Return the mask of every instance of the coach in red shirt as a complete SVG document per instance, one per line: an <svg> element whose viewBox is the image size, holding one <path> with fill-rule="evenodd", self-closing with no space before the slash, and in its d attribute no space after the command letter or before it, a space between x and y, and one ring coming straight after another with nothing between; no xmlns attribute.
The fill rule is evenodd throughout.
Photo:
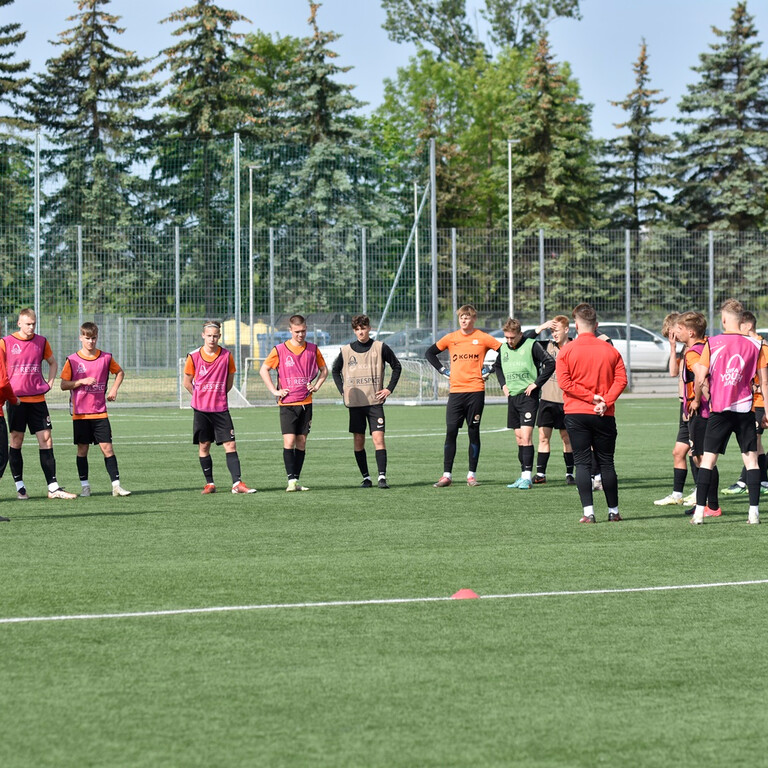
<svg viewBox="0 0 768 768"><path fill-rule="evenodd" d="M574 457L576 482L583 510L582 523L595 523L591 478L592 450L600 467L602 482L609 513L608 520L612 522L621 521L618 506L618 482L614 464L614 458L617 434L614 404L627 385L627 376L621 356L612 345L596 337L597 318L594 307L582 302L572 312L578 334L577 339L563 347L556 360L556 372L557 380L563 391L566 428L571 441Z"/></svg>

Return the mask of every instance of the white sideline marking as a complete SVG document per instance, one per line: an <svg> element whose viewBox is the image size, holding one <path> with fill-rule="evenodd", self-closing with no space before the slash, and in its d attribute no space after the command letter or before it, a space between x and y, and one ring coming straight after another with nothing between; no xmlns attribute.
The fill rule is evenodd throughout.
<svg viewBox="0 0 768 768"><path fill-rule="evenodd" d="M0 624L11 624L41 622L68 621L156 617L231 612L239 612L293 608L316 608L379 605L391 605L450 601L455 598L448 596L424 597L291 603L261 604L238 606L229 606L116 613L0 618ZM477 599L511 599L545 597L579 596L636 593L701 589L768 584L768 579L722 582L698 584L650 586L646 587L535 592L486 595L479 595Z"/></svg>

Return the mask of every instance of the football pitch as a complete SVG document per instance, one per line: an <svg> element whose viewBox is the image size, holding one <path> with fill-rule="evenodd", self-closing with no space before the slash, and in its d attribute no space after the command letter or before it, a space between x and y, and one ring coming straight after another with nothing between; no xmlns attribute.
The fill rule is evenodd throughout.
<svg viewBox="0 0 768 768"><path fill-rule="evenodd" d="M0 593L0 764L5 768L36 766L697 766L766 764L768 732L765 725L768 617L768 526L748 526L746 496L721 496L723 517L692 527L679 507L654 507L652 501L671 492L671 450L677 430L677 401L624 399L617 408L621 524L608 524L603 494L596 494L597 526L580 525L577 489L565 485L559 438L554 437L548 484L524 491L505 488L520 473L513 433L505 430L506 407L489 404L484 415L478 489L465 486L467 432L460 432L454 487L433 489L442 469L444 407L387 406L388 490L360 489L344 407L316 404L302 481L312 491L287 495L276 408L233 410L244 480L260 493L233 497L221 447L212 451L218 494L201 497L203 478L191 440L191 411L116 409L111 418L122 482L132 496L114 499L98 448L90 452L92 498L47 501L36 446L27 436L24 453L30 501L17 503L9 471L0 482L0 513L13 519L0 526L2 589ZM68 414L54 411L54 441L60 482L71 491L78 487ZM734 441L720 463L722 489L735 481L741 462ZM481 599L449 599L460 589L473 589Z"/></svg>

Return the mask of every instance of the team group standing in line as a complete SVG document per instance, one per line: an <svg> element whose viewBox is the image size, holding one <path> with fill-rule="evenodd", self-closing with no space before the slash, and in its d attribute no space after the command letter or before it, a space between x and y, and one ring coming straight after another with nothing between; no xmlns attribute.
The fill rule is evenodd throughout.
<svg viewBox="0 0 768 768"><path fill-rule="evenodd" d="M577 337L569 338L570 320L563 314L524 334L518 321L510 318L504 325L504 342L474 327L478 313L468 304L457 310L459 329L442 337L426 351L426 360L449 380L443 472L434 487L451 487L459 431L466 422L469 443L467 486L478 487L477 470L481 447L480 428L485 401L485 378L494 373L508 401L507 427L515 432L521 473L509 488L524 490L546 482L552 431L557 429L562 437L566 484L576 485L582 508L581 523L596 523L592 491L603 490L610 522L621 522L614 458L617 434L614 404L628 383L622 358L605 336L598 335L595 309L583 302L572 311ZM768 356L755 328L755 317L731 298L720 308L724 333L706 338L706 318L695 312L668 315L663 329L670 342L670 374L680 376L681 413L675 449L673 493L654 503L659 505L691 503L691 523L701 524L705 517L719 517L717 456L724 452L731 433L736 435L744 461L743 476L724 493L749 493L748 523L759 523L759 494L768 490L765 455L759 437L767 423L761 393L768 388ZM35 333L36 315L30 308L19 313L18 331L0 340L0 477L9 463L19 501L29 499L23 476L22 445L26 430L35 435L50 499L76 499L58 484L46 397L59 369L47 339ZM373 488L365 446L366 426L374 446L378 489L388 489L384 404L399 382L402 367L392 349L371 337L370 318L359 314L351 319L356 339L343 347L332 365L332 378L348 409L355 459L362 477L361 488ZM115 400L125 374L110 353L98 349L98 326L89 322L80 327L81 349L68 357L61 374L61 389L69 392L81 496L91 496L87 453L91 444L99 444L115 497L131 494L121 486L106 403ZM235 361L227 349L220 346L221 322L205 321L202 331L203 346L187 355L182 383L192 396L193 436L205 481L202 494L215 493L211 444L223 445L234 494L256 493L241 480L241 469L227 397L234 383ZM260 368L261 379L278 402L288 492L308 491L300 481L312 419L312 397L327 380L329 368L316 345L306 341L306 318L294 314L289 321L291 339L275 346ZM695 498L683 496L688 457L696 483ZM539 425L538 457L534 474L533 427ZM483 364L489 349L499 353L490 372ZM551 341L533 341L544 328L551 330ZM2 416L2 405L7 402L8 428ZM679 341L686 346L681 358L675 351ZM48 379L42 375L42 360L48 362ZM440 352L448 352L448 367L439 359ZM390 379L384 386L385 366L390 366ZM110 373L115 379L107 390Z"/></svg>

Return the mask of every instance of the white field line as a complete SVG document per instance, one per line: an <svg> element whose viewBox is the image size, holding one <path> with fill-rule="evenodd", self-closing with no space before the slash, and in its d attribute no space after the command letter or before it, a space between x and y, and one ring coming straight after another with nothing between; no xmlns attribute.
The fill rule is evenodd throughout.
<svg viewBox="0 0 768 768"><path fill-rule="evenodd" d="M450 601L456 598L446 596L438 597L422 597L358 600L293 603L260 604L236 606L219 606L183 609L125 612L119 613L58 615L48 616L0 618L0 624L13 624L41 622L81 621L111 619L141 618L218 613L224 613L282 609L343 607L377 605L393 605ZM477 599L494 600L506 600L526 598L561 597L640 593L717 588L768 584L768 579L680 585L668 585L625 588L512 593L491 595L479 595Z"/></svg>

